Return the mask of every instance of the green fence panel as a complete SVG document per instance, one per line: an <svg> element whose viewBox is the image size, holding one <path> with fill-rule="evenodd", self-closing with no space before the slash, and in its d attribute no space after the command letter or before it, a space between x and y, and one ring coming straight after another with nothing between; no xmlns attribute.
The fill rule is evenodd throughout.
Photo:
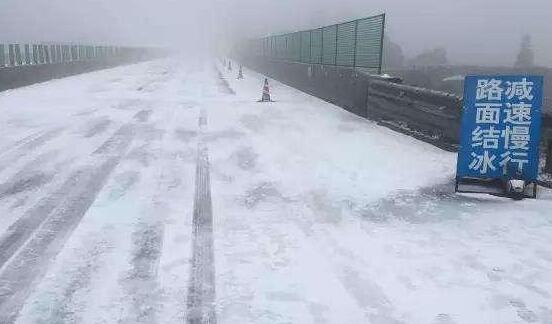
<svg viewBox="0 0 552 324"><path fill-rule="evenodd" d="M65 62L69 62L71 59L70 49L69 45L63 45L62 47L63 57L63 61Z"/></svg>
<svg viewBox="0 0 552 324"><path fill-rule="evenodd" d="M70 51L71 61L77 61L78 59L77 47L73 45L70 46Z"/></svg>
<svg viewBox="0 0 552 324"><path fill-rule="evenodd" d="M385 14L316 29L268 37L249 42L236 52L250 55L260 56L270 59L317 64L367 68L375 73L381 73L384 29L385 25Z"/></svg>
<svg viewBox="0 0 552 324"><path fill-rule="evenodd" d="M287 34L282 37L282 59L286 61L289 61L290 57L290 39L289 34Z"/></svg>
<svg viewBox="0 0 552 324"><path fill-rule="evenodd" d="M322 36L322 29L316 29L311 31L311 59L310 63L317 64L322 64L322 45L323 41Z"/></svg>
<svg viewBox="0 0 552 324"><path fill-rule="evenodd" d="M24 54L25 64L27 65L31 65L31 57L30 48L29 44L24 44Z"/></svg>
<svg viewBox="0 0 552 324"><path fill-rule="evenodd" d="M294 47L293 34L287 34L286 37L286 60L289 61L294 61Z"/></svg>
<svg viewBox="0 0 552 324"><path fill-rule="evenodd" d="M356 56L355 61L357 67L362 67L370 69L375 73L381 73L382 52L384 29L385 19L385 15L378 16L364 19L358 21L358 26L356 42Z"/></svg>
<svg viewBox="0 0 552 324"><path fill-rule="evenodd" d="M300 49L300 62L306 63L310 63L311 59L311 32L309 31L302 31L304 32L300 32L300 38L301 44Z"/></svg>
<svg viewBox="0 0 552 324"><path fill-rule="evenodd" d="M357 21L337 25L337 48L336 65L342 66L353 67L355 64L356 35L356 31Z"/></svg>
<svg viewBox="0 0 552 324"><path fill-rule="evenodd" d="M14 44L9 44L8 47L8 60L9 66L16 66L15 49Z"/></svg>
<svg viewBox="0 0 552 324"><path fill-rule="evenodd" d="M18 44L14 44L15 48L15 53L17 65L19 66L23 65L23 57L21 51L21 46Z"/></svg>
<svg viewBox="0 0 552 324"><path fill-rule="evenodd" d="M0 68L6 66L6 59L5 50L5 46L4 44L0 44Z"/></svg>
<svg viewBox="0 0 552 324"><path fill-rule="evenodd" d="M32 60L35 65L39 64L38 57L38 46L35 44L33 44L32 47Z"/></svg>
<svg viewBox="0 0 552 324"><path fill-rule="evenodd" d="M44 62L47 64L51 64L51 57L49 47L48 45L43 45L44 53Z"/></svg>
<svg viewBox="0 0 552 324"><path fill-rule="evenodd" d="M336 65L336 59L337 29L337 25L332 26L328 26L323 28L322 37L322 64L329 65Z"/></svg>
<svg viewBox="0 0 552 324"><path fill-rule="evenodd" d="M45 60L44 46L42 45L38 45L39 55L39 63L42 64L46 63Z"/></svg>
<svg viewBox="0 0 552 324"><path fill-rule="evenodd" d="M56 45L56 50L55 48L57 63L62 63L63 61L63 57L62 46L60 45Z"/></svg>
<svg viewBox="0 0 552 324"><path fill-rule="evenodd" d="M274 44L274 58L277 59L282 59L283 57L283 44L285 44L285 41L282 36L276 36L273 38Z"/></svg>
<svg viewBox="0 0 552 324"><path fill-rule="evenodd" d="M50 57L51 63L57 63L58 59L56 51L56 46L54 45L50 45L49 47Z"/></svg>
<svg viewBox="0 0 552 324"><path fill-rule="evenodd" d="M295 32L297 33L294 33L290 36L291 40L291 61L301 62L301 33L299 32Z"/></svg>

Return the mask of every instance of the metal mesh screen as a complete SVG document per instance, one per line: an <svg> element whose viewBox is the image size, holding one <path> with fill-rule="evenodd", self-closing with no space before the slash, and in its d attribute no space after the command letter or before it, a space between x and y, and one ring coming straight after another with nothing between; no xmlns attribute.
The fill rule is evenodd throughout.
<svg viewBox="0 0 552 324"><path fill-rule="evenodd" d="M15 52L16 62L18 66L24 65L23 64L23 57L21 51L21 46L19 44L15 44Z"/></svg>
<svg viewBox="0 0 552 324"><path fill-rule="evenodd" d="M322 62L322 29L311 30L311 59L309 63L317 64L321 64Z"/></svg>
<svg viewBox="0 0 552 324"><path fill-rule="evenodd" d="M268 37L248 42L248 46L242 46L240 51L248 55L262 56L269 59L304 63L366 68L376 73L381 73L384 28L385 24L385 14L380 15L310 30Z"/></svg>
<svg viewBox="0 0 552 324"><path fill-rule="evenodd" d="M6 65L6 61L5 48L4 44L0 44L0 67L4 67Z"/></svg>
<svg viewBox="0 0 552 324"><path fill-rule="evenodd" d="M24 46L24 50L25 64L30 66L31 62L30 48L29 44L25 44Z"/></svg>
<svg viewBox="0 0 552 324"><path fill-rule="evenodd" d="M310 59L311 51L310 52L311 46L311 42L310 31L302 31L304 32L300 32L300 38L301 44L300 48L301 50L300 57L300 61L306 63L310 63Z"/></svg>
<svg viewBox="0 0 552 324"><path fill-rule="evenodd" d="M159 49L142 47L126 47L104 46L77 45L45 44L17 44L13 43L9 44L0 44L0 68L13 67L25 65L54 64L68 62L75 62L93 59L131 55L159 51ZM257 55L264 55L262 48Z"/></svg>
<svg viewBox="0 0 552 324"><path fill-rule="evenodd" d="M374 19L364 19L358 21L357 35L356 62L357 65L369 68L375 68L379 66L381 70L383 39L384 30L380 27L385 23L385 16L381 16Z"/></svg>
<svg viewBox="0 0 552 324"><path fill-rule="evenodd" d="M357 21L343 24L337 26L337 34L336 65L345 66L354 66L355 64L356 35L356 31Z"/></svg>
<svg viewBox="0 0 552 324"><path fill-rule="evenodd" d="M337 32L337 25L332 25L334 26L323 27L322 44L322 64L329 65L336 65L336 54Z"/></svg>

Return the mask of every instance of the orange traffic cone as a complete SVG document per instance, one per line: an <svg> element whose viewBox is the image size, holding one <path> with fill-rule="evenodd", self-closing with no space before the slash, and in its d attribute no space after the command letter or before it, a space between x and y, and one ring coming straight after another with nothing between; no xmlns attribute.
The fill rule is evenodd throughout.
<svg viewBox="0 0 552 324"><path fill-rule="evenodd" d="M239 69L238 75L237 79L242 79L244 78L242 68L242 67L240 64Z"/></svg>
<svg viewBox="0 0 552 324"><path fill-rule="evenodd" d="M270 91L269 87L268 80L269 79L265 78L263 90L261 101L260 99L259 102L271 102Z"/></svg>

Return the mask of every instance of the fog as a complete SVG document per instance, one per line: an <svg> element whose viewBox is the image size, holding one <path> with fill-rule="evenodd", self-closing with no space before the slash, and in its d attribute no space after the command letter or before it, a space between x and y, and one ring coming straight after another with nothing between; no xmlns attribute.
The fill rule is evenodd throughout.
<svg viewBox="0 0 552 324"><path fill-rule="evenodd" d="M387 13L386 32L393 42L400 44L406 56L411 57L423 51L437 47L446 47L451 64L512 65L519 48L522 35L531 34L537 64L552 66L552 38L549 33L552 28L552 2L548 0L376 0L206 0L198 1L166 0L1 0L0 5L0 41L51 41L173 46L190 52L201 49L224 46L239 38L262 36L320 26L381 13Z"/></svg>

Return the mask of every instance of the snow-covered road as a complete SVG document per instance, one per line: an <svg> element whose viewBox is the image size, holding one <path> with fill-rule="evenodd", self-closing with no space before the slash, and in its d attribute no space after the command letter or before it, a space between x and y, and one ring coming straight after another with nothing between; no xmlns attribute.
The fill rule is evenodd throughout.
<svg viewBox="0 0 552 324"><path fill-rule="evenodd" d="M0 93L0 323L482 323L552 323L552 192L542 189L538 200L513 201L489 196L453 194L455 155L366 121L332 105L271 80L274 103L259 103L263 77L245 69L245 80L236 80L237 71L228 71L210 61L167 59L87 74Z"/></svg>

